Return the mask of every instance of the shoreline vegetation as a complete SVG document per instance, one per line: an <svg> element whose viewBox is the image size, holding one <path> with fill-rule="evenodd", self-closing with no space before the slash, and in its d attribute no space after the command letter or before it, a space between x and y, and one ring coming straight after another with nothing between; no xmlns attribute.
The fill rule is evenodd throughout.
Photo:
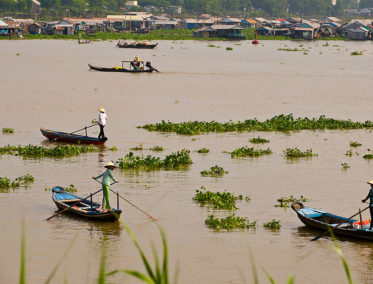
<svg viewBox="0 0 373 284"><path fill-rule="evenodd" d="M51 39L58 40L78 40L80 34L82 35L82 38L87 38L93 41L127 40L146 40L150 41L155 40L185 40L208 41L206 42L215 41L230 41L229 39L223 38L196 38L192 36L195 29L175 29L173 30L153 30L146 34L138 34L126 31L118 33L108 32L99 32L86 36L84 33L78 33L74 35L59 35L37 34L38 35L25 34L22 39L31 40ZM293 39L287 36L264 36L258 35L258 40L277 40L284 41L290 40L295 41L299 41L299 39ZM242 34L245 36L245 40L255 40L255 28L246 28L242 30ZM343 37L324 37L319 39L313 39L316 40L330 41L343 40L349 40ZM9 37L0 37L0 39L9 40ZM19 38L11 38L13 40Z"/></svg>
<svg viewBox="0 0 373 284"><path fill-rule="evenodd" d="M162 122L153 124L148 124L141 126L137 126L137 128L142 128L150 131L165 132L173 132L182 135L198 135L204 133L242 132L259 131L271 132L269 131L285 132L305 130L339 130L362 129L366 129L373 128L373 121L355 122L350 119L346 120L336 119L326 117L323 115L317 118L300 117L296 118L291 114L286 115L282 114L260 122L257 118L234 122L233 121L225 122L209 121L211 122L201 121L191 121L176 123L162 120Z"/></svg>

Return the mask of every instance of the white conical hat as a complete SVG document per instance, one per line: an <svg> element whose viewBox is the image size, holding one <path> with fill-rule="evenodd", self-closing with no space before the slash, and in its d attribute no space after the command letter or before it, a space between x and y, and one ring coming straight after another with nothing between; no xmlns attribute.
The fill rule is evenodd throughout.
<svg viewBox="0 0 373 284"><path fill-rule="evenodd" d="M109 162L104 166L105 168L110 167L116 167L116 165L111 161Z"/></svg>
<svg viewBox="0 0 373 284"><path fill-rule="evenodd" d="M373 184L373 180L371 180L366 183L370 184Z"/></svg>
<svg viewBox="0 0 373 284"><path fill-rule="evenodd" d="M102 107L101 106L98 110L98 111L106 113L104 112L106 112L104 108Z"/></svg>

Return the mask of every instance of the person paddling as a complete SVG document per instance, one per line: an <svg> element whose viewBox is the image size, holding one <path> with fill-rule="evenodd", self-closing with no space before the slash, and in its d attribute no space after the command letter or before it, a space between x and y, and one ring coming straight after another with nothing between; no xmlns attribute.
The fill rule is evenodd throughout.
<svg viewBox="0 0 373 284"><path fill-rule="evenodd" d="M371 187L369 192L365 199L362 200L363 204L366 200L370 199L370 204L369 206L371 218L370 226L369 230L372 230L373 228L373 222L372 224L373 218L373 180L369 181L366 183L370 184Z"/></svg>
<svg viewBox="0 0 373 284"><path fill-rule="evenodd" d="M109 162L104 166L106 169L106 171L98 176L97 177L93 176L92 178L96 180L101 177L102 177L102 181L101 181L103 193L102 210L105 212L109 210L111 210L110 201L110 195L109 190L110 184L110 180L112 180L116 183L118 183L118 182L114 177L112 172L116 167L114 163L113 162Z"/></svg>
<svg viewBox="0 0 373 284"><path fill-rule="evenodd" d="M107 117L105 109L102 107L101 107L98 109L99 113L99 123L98 123L100 127L100 132L98 138L100 140L104 140L106 138L104 132L104 128L106 124Z"/></svg>

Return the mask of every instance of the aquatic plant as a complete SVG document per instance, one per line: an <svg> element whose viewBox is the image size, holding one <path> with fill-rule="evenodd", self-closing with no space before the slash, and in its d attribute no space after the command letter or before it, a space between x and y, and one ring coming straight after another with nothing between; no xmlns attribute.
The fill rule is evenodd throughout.
<svg viewBox="0 0 373 284"><path fill-rule="evenodd" d="M373 122L369 121L361 122L354 122L350 120L340 120L329 118L322 116L318 118L294 118L292 114L286 115L282 114L263 121L258 121L256 118L243 121L233 122L231 121L222 123L215 121L206 122L204 121L190 121L178 123L162 121L162 122L154 124L148 124L138 127L149 131L168 132L173 132L184 135L198 135L202 133L208 133L213 132L217 133L228 132L259 131L278 131L283 132L305 130L345 129L354 129L373 128Z"/></svg>
<svg viewBox="0 0 373 284"><path fill-rule="evenodd" d="M311 148L305 151L302 151L296 147L294 148L288 148L285 150L284 151L284 156L287 158L310 158L314 156L318 156L318 154L313 153Z"/></svg>
<svg viewBox="0 0 373 284"><path fill-rule="evenodd" d="M13 134L14 133L14 129L12 128L2 128L2 133L5 134Z"/></svg>
<svg viewBox="0 0 373 284"><path fill-rule="evenodd" d="M346 151L345 155L348 156L350 156L350 158L353 154L352 150L347 150L349 151Z"/></svg>
<svg viewBox="0 0 373 284"><path fill-rule="evenodd" d="M270 141L264 138L262 138L258 136L258 137L251 138L249 141L254 144L269 143Z"/></svg>
<svg viewBox="0 0 373 284"><path fill-rule="evenodd" d="M27 186L31 183L35 181L35 179L32 175L28 174L25 175L20 177L15 178L12 182L10 178L6 177L0 177L0 192L10 192L10 189L14 189L23 186L27 188Z"/></svg>
<svg viewBox="0 0 373 284"><path fill-rule="evenodd" d="M118 159L117 163L119 164L119 168L124 169L141 169L146 170L163 169L161 168L168 169L176 169L190 165L192 161L189 154L191 151L184 149L183 150L167 155L163 160L159 157L154 157L150 155L145 156L136 156L131 152L125 155L125 157Z"/></svg>
<svg viewBox="0 0 373 284"><path fill-rule="evenodd" d="M288 198L284 197L277 199L278 204L274 205L276 207L288 208L290 203L297 202L308 202L309 200L302 195L301 194L300 198L297 198L292 195Z"/></svg>
<svg viewBox="0 0 373 284"><path fill-rule="evenodd" d="M359 51L355 51L350 54L352 56L363 55L363 51L357 52Z"/></svg>
<svg viewBox="0 0 373 284"><path fill-rule="evenodd" d="M23 156L25 158L40 158L47 157L54 158L52 157L58 158L81 155L79 154L90 152L97 152L98 148L94 147L93 145L85 146L65 145L67 146L57 146L49 148L42 146L31 145L25 146L13 146L7 145L9 146L0 147L0 155L7 154L19 156Z"/></svg>
<svg viewBox="0 0 373 284"><path fill-rule="evenodd" d="M228 51L232 51L234 49L231 47L227 47L226 50Z"/></svg>
<svg viewBox="0 0 373 284"><path fill-rule="evenodd" d="M268 155L272 154L272 150L268 148L266 149L256 149L252 147L250 148L246 146L244 147L243 147L235 149L230 153L232 158L239 157L258 157L264 155Z"/></svg>
<svg viewBox="0 0 373 284"><path fill-rule="evenodd" d="M373 154L370 149L367 149L368 153L363 156L364 159L373 159Z"/></svg>
<svg viewBox="0 0 373 284"><path fill-rule="evenodd" d="M75 186L74 184L70 184L68 187L64 187L64 191L67 192L72 193L76 193L78 190Z"/></svg>
<svg viewBox="0 0 373 284"><path fill-rule="evenodd" d="M362 146L362 144L356 141L351 141L350 144L351 147L357 147Z"/></svg>
<svg viewBox="0 0 373 284"><path fill-rule="evenodd" d="M220 176L224 176L222 175L229 173L226 171L221 167L217 165L214 166L209 169L211 170L207 170L201 171L201 175L204 176L213 176L215 177Z"/></svg>
<svg viewBox="0 0 373 284"><path fill-rule="evenodd" d="M144 150L143 145L143 144L138 145L140 146L131 147L130 150L135 151L140 151Z"/></svg>
<svg viewBox="0 0 373 284"><path fill-rule="evenodd" d="M200 149L196 151L199 153L200 153L204 154L209 153L210 150L206 148L200 148Z"/></svg>
<svg viewBox="0 0 373 284"><path fill-rule="evenodd" d="M218 231L221 230L225 230L230 231L236 229L244 229L255 228L256 226L256 221L252 222L249 221L248 218L244 217L235 216L235 214L231 214L224 218L220 218L216 217L213 215L209 215L205 221L205 225L206 224L208 228Z"/></svg>
<svg viewBox="0 0 373 284"><path fill-rule="evenodd" d="M349 163L341 163L342 169L344 170L346 170L351 167L347 164Z"/></svg>
<svg viewBox="0 0 373 284"><path fill-rule="evenodd" d="M155 151L159 151L159 152L164 150L165 149L161 146L155 146L151 148L148 150Z"/></svg>
<svg viewBox="0 0 373 284"><path fill-rule="evenodd" d="M111 146L113 147L108 148L108 150L113 151L118 151L118 148L115 146Z"/></svg>
<svg viewBox="0 0 373 284"><path fill-rule="evenodd" d="M196 194L195 195L192 199L196 202L200 204L202 206L206 206L216 209L234 210L238 209L236 205L236 201L239 200L243 200L243 196L241 195L237 196L237 197L232 193L226 191L222 192L213 192L209 191L203 186L202 185L200 190L196 190Z"/></svg>
<svg viewBox="0 0 373 284"><path fill-rule="evenodd" d="M326 43L322 45L325 47L329 46L329 43L327 41Z"/></svg>
<svg viewBox="0 0 373 284"><path fill-rule="evenodd" d="M283 48L278 48L279 51L295 51L293 52L307 51L307 49L300 49L296 48L290 49L292 48L285 48L287 49Z"/></svg>
<svg viewBox="0 0 373 284"><path fill-rule="evenodd" d="M273 230L279 230L281 226L280 224L280 220L271 219L273 220L263 224L263 227Z"/></svg>

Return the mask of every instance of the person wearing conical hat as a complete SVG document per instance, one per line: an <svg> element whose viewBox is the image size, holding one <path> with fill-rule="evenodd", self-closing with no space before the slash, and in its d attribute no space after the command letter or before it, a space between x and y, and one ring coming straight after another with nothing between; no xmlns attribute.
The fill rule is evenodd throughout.
<svg viewBox="0 0 373 284"><path fill-rule="evenodd" d="M100 132L98 138L98 139L102 140L106 138L104 132L104 128L106 124L107 117L105 109L102 107L101 107L98 109L99 113L99 123L98 123L100 127Z"/></svg>
<svg viewBox="0 0 373 284"><path fill-rule="evenodd" d="M118 182L113 175L112 171L116 168L115 164L113 162L109 162L104 166L106 169L106 171L98 176L97 177L93 176L92 178L96 180L101 177L102 177L102 182L101 180L102 188L103 192L102 209L105 212L109 210L111 210L110 201L110 193L109 189L110 185L110 181L112 180L116 183L118 183Z"/></svg>
<svg viewBox="0 0 373 284"><path fill-rule="evenodd" d="M363 204L366 200L370 199L370 204L369 206L371 218L370 226L369 230L372 230L373 228L373 221L372 223L373 219L373 180L369 181L366 183L370 184L371 187L369 192L365 199L362 200Z"/></svg>

